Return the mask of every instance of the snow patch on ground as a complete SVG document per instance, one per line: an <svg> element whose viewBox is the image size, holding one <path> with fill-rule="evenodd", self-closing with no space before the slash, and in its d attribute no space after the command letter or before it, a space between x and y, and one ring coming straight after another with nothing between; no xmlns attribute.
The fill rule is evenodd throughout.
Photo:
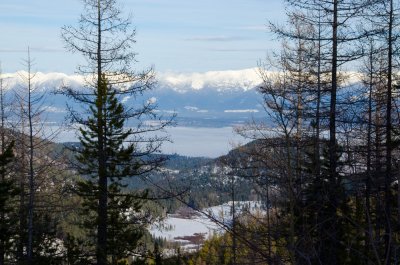
<svg viewBox="0 0 400 265"><path fill-rule="evenodd" d="M157 238L163 238L170 242L180 243L180 244L184 250L193 249L193 245L201 246L204 240L215 234L221 233L225 230L221 227L224 226L229 227L232 222L232 208L233 202L229 202L224 204L204 209L203 211L199 213L189 210L184 210L185 214L169 214L166 219L151 226L149 230L152 235ZM236 214L239 215L245 212L255 213L264 211L261 202L253 201L241 201L235 203Z"/></svg>
<svg viewBox="0 0 400 265"><path fill-rule="evenodd" d="M220 229L215 223L208 219L203 217L199 217L192 219L187 219L172 217L167 217L163 224L163 228L157 225L153 225L150 229L151 234L155 237L159 237L164 238L168 241L183 241L181 240L175 240L180 237L191 236L195 234L203 234L207 237L220 230Z"/></svg>

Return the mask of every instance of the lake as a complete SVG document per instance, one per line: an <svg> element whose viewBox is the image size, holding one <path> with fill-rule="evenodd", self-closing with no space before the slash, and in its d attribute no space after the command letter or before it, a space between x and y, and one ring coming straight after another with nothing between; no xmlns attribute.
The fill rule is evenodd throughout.
<svg viewBox="0 0 400 265"><path fill-rule="evenodd" d="M233 127L223 127L219 128L207 127L187 127L179 126L175 127L167 128L167 133L172 141L164 143L161 151L166 154L172 154L176 153L180 155L198 157L198 156L214 158L225 154L240 144L247 143L246 139L238 135L233 131ZM56 139L57 142L72 142L77 141L76 131L71 129L62 129Z"/></svg>

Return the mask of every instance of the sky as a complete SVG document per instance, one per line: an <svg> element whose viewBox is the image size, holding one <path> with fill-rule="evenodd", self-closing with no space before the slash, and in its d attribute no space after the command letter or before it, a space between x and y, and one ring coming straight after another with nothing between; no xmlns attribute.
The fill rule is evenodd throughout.
<svg viewBox="0 0 400 265"><path fill-rule="evenodd" d="M284 21L283 0L119 0L126 15L131 14L137 32L135 50L138 54L138 62L136 66L139 70L151 66L158 72L176 72L181 73L231 70L236 70L256 67L258 61L264 58L268 52L279 47L278 42L268 30L268 22L280 23ZM76 25L83 7L80 0L1 0L0 5L0 29L1 33L0 44L0 59L3 73L9 73L24 69L23 61L27 54L26 49L30 47L32 56L35 60L34 70L44 72L60 72L71 74L76 71L76 66L84 61L80 55L72 54L66 50L60 36L62 25Z"/></svg>

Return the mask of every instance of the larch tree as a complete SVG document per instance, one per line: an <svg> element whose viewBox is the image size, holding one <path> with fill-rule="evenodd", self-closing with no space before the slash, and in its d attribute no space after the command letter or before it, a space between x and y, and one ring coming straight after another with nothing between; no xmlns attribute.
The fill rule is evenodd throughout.
<svg viewBox="0 0 400 265"><path fill-rule="evenodd" d="M273 125L267 126L250 126L248 133L252 134L256 131L257 147L249 153L253 160L254 167L260 166L261 175L268 179L262 184L269 198L269 185L277 185L281 200L274 206L285 214L285 220L281 219L282 224L273 228L275 234L284 235L285 239L282 248L287 249L287 256L283 255L280 259L295 263L300 263L315 258L315 251L318 247L311 238L313 231L310 227L317 227L314 225L306 223L306 219L312 220L307 215L311 205L306 205L306 193L310 186L315 185L315 180L320 178L320 169L311 169L312 175L304 169L309 159L307 153L313 154L314 150L313 145L320 147L319 131L321 110L324 106L321 102L322 95L326 93L327 82L325 66L320 61L320 44L317 39L320 33L318 27L307 21L304 14L297 12L289 16L288 27L283 30L273 26L273 30L282 34L282 52L266 62L260 69L260 75L263 81L259 90L263 97L266 111ZM316 166L320 158L320 154L317 159L313 159Z"/></svg>
<svg viewBox="0 0 400 265"><path fill-rule="evenodd" d="M86 86L80 90L75 90L68 87L64 90L65 94L81 104L84 111L80 114L75 110L71 109L71 119L82 126L79 131L82 148L77 152L78 170L83 178L78 187L78 191L84 199L85 203L83 207L89 210L93 217L95 230L90 232L95 238L95 264L103 265L117 262L116 258L124 258L134 247L138 237L133 237L119 253L114 253L112 242L124 242L125 235L114 238L112 226L120 222L139 225L143 220L132 220L133 216L123 212L135 211L140 208L133 195L123 189L127 179L134 177L143 177L149 172L158 167L162 159L151 157L151 154L159 152L160 147L165 138L157 136L145 134L161 130L170 123L170 120L165 121L155 113L155 103L150 100L136 101L134 106L127 106L122 104L122 97L132 97L136 99L146 91L152 88L154 81L154 74L152 69L138 73L133 70L133 65L136 61L136 55L132 49L135 42L135 31L132 27L130 18L124 18L120 6L116 0L82 0L84 7L84 12L81 16L78 27L67 26L62 28L62 36L68 49L73 52L79 53L85 57L87 64L78 67L79 73L86 76ZM114 203L128 207L114 214L117 209L112 209ZM144 123L143 118L157 121L152 125ZM116 220L112 219L122 215L130 220ZM133 204L130 210L129 204Z"/></svg>
<svg viewBox="0 0 400 265"><path fill-rule="evenodd" d="M363 15L365 22L364 30L369 33L369 40L364 49L369 53L365 55L364 78L364 86L369 95L366 106L368 115L364 122L368 130L365 143L367 156L366 158L367 170L364 175L366 180L365 206L366 216L366 255L384 264L396 263L397 257L398 242L396 234L399 217L400 186L394 187L394 182L398 179L397 168L398 133L396 129L399 121L398 98L397 84L399 79L398 72L399 66L398 39L400 35L398 30L400 9L399 1L383 0L374 0ZM397 205L393 203L397 199ZM376 242L384 242L383 244Z"/></svg>
<svg viewBox="0 0 400 265"><path fill-rule="evenodd" d="M20 156L25 158L26 160L27 167L23 166L21 168L20 175L21 183L27 184L27 190L21 187L21 206L21 213L25 211L26 215L22 213L20 217L21 227L21 235L19 239L26 250L26 256L22 257L23 253L18 259L23 260L28 264L33 264L33 259L34 232L35 196L37 184L34 162L34 154L35 150L34 145L34 121L40 116L41 110L36 104L40 103L43 97L35 97L34 92L33 81L35 77L35 74L32 69L33 64L28 47L28 52L27 59L23 61L28 71L20 73L20 78L24 84L16 94L17 100L20 107L19 119L20 135L19 144L24 146L24 149L19 149L21 152ZM27 202L24 200L26 193L28 198ZM27 231L25 236L22 231ZM23 150L27 150L27 152L22 153Z"/></svg>
<svg viewBox="0 0 400 265"><path fill-rule="evenodd" d="M318 250L322 262L328 264L337 264L340 259L338 253L345 249L344 244L343 231L346 221L339 213L346 210L340 208L345 207L344 179L345 175L338 162L348 155L341 154L339 147L343 137L346 137L344 127L348 126L347 122L352 117L345 117L346 111L346 105L340 92L343 82L340 72L346 64L359 58L363 55L362 50L354 49L354 44L369 34L361 30L360 26L363 12L373 2L366 0L355 1L339 0L327 1L305 0L294 1L287 0L292 15L300 11L306 15L301 18L304 22L314 25L318 30L318 35L295 35L290 32L277 28L276 33L288 39L301 39L316 42L322 50L318 52L319 60L323 60L326 71L326 79L330 81L327 87L325 98L329 98L325 105L328 111L327 121L321 121L328 125L325 131L329 131L328 148L329 174L325 171L323 175L327 176L326 195L328 199L324 209L319 211L321 228L320 230L328 240L319 239L321 244ZM315 155L317 168L313 171L317 172L322 170L318 165L322 166L320 159Z"/></svg>
<svg viewBox="0 0 400 265"><path fill-rule="evenodd" d="M15 154L16 158L15 169L15 176L19 182L19 235L17 239L17 260L21 263L32 264L49 263L59 261L60 256L56 254L59 242L55 233L60 220L56 218L56 206L62 196L60 192L62 184L58 161L59 155L54 149L52 141L58 133L45 126L46 118L44 114L46 109L45 102L46 93L40 90L36 83L37 74L33 71L34 63L28 47L28 54L24 64L27 70L17 73L22 83L13 91L16 98L15 102L18 106L10 135L15 140Z"/></svg>
<svg viewBox="0 0 400 265"><path fill-rule="evenodd" d="M396 256L396 251L395 238L392 233L396 230L396 224L400 219L399 205L395 210L392 204L393 199L392 183L397 179L395 169L395 148L398 147L397 141L396 128L398 124L398 110L396 110L398 95L396 88L399 78L398 73L399 65L398 40L400 33L398 29L399 23L399 14L400 6L398 1L388 0L377 0L375 5L371 6L371 15L368 20L373 23L373 27L378 33L375 38L379 44L381 49L381 53L385 54L384 58L385 64L380 72L382 81L386 82L384 92L382 96L385 103L383 108L385 113L384 118L384 145L383 145L385 161L382 165L385 171L383 208L385 217L383 221L384 226L385 258L384 264L391 264ZM400 202L400 190L397 190L397 201ZM391 217L397 214L397 220Z"/></svg>

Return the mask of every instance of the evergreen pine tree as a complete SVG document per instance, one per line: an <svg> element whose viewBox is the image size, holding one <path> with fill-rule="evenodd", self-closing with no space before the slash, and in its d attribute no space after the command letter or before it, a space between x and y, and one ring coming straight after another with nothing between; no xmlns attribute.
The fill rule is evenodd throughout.
<svg viewBox="0 0 400 265"><path fill-rule="evenodd" d="M141 72L134 71L132 66L136 61L136 54L132 49L135 42L135 30L131 28L131 21L122 17L122 12L116 0L82 0L85 8L77 27L67 26L62 28L62 36L68 48L73 52L77 52L83 55L87 61L87 65L77 67L78 71L86 76L86 86L81 89L65 88L64 93L80 104L85 112L70 109L72 122L81 124L80 139L82 146L81 152L78 156L79 167L78 172L85 177L77 186L79 192L84 199L84 209L86 213L87 223L94 223L94 227L85 226L92 229L88 236L93 236L91 247L95 247L96 257L90 260L99 265L105 265L118 254L123 256L122 252L115 253L110 241L111 216L111 208L112 200L118 200L117 205L126 204L126 197L133 201L134 195L125 193L122 181L128 177L146 174L159 166L164 159L149 155L159 152L161 144L167 138L154 135L150 136L145 133L161 130L172 122L158 116L154 110L156 106L151 100L136 102L126 109L121 103L122 98L136 98L153 87L154 79L153 69ZM148 120L157 120L152 124L144 124L144 116ZM130 129L124 129L128 120L132 121ZM119 209L119 214L125 216L128 210ZM131 206L128 211L136 210L136 206ZM135 248L131 241L130 249ZM141 218L140 223L144 223L145 219ZM114 191L117 195L112 198Z"/></svg>
<svg viewBox="0 0 400 265"><path fill-rule="evenodd" d="M142 234L143 227L146 222L140 212L142 200L138 199L138 195L125 190L124 179L137 175L137 171L140 167L140 163L132 158L135 151L134 143L124 144L131 133L131 129L123 129L126 121L124 106L117 100L116 91L108 82L103 74L97 96L97 107L90 106L90 114L85 128L80 129L80 141L83 148L78 152L77 159L79 163L78 171L84 177L77 184L77 192L83 198L82 215L84 220L81 225L83 229L87 234L87 248L83 250L88 252L86 262L90 263L93 258L93 247L96 243L97 230L93 229L99 225L98 210L100 197L105 193L107 197L107 259L110 265L124 264L120 262L129 256L135 248ZM98 144L99 130L103 131L104 153L98 154ZM104 170L106 190L100 189L99 170ZM100 168L98 160L100 155L104 156L105 168ZM100 110L102 120L97 119ZM140 198L145 198L147 194L140 194ZM97 124L102 124L101 129Z"/></svg>
<svg viewBox="0 0 400 265"><path fill-rule="evenodd" d="M164 264L162 262L162 256L158 242L155 242L154 247L154 257L155 265L160 265Z"/></svg>

